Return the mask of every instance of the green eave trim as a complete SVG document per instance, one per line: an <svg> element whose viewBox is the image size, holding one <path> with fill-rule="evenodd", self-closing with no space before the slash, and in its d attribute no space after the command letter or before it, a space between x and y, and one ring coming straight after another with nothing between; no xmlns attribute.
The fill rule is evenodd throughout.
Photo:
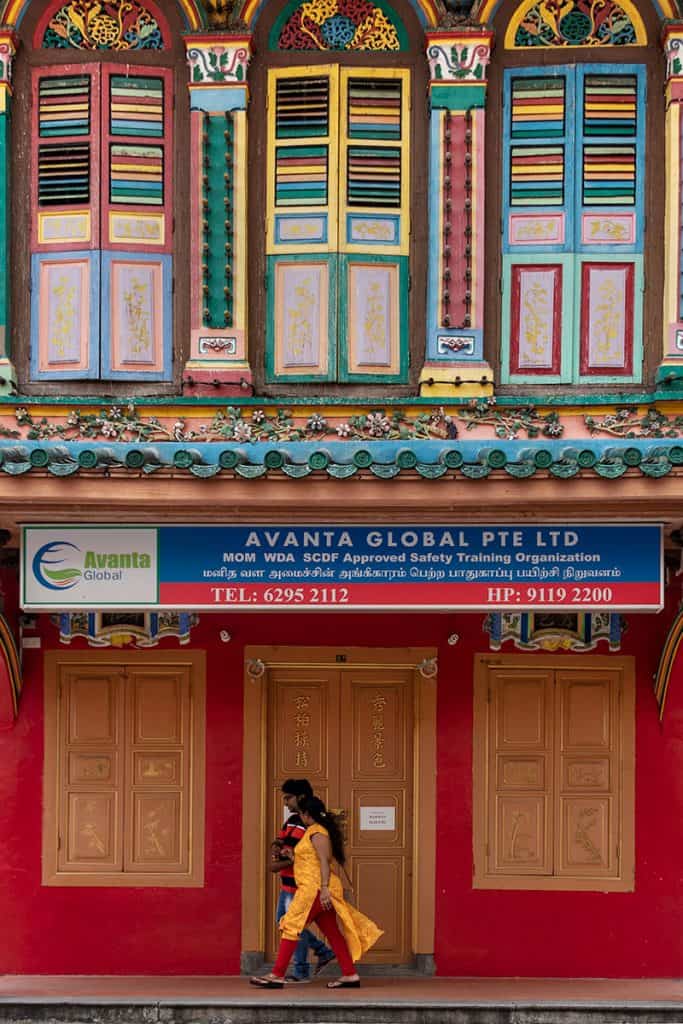
<svg viewBox="0 0 683 1024"><path fill-rule="evenodd" d="M545 439L536 441L497 441L484 444L477 441L382 441L313 443L309 442L273 443L156 443L18 442L0 441L0 472L18 478L30 473L66 478L75 475L106 477L142 476L161 472L207 478L219 475L248 479L276 476L297 480L316 474L343 480L361 473L384 480L407 474L425 479L451 478L484 479L495 473L522 480L540 474L566 479L589 476L615 480L629 473L657 479L683 467L683 446L639 439L623 442L584 440L575 445Z"/></svg>
<svg viewBox="0 0 683 1024"><path fill-rule="evenodd" d="M141 406L174 407L185 406L189 408L216 407L267 408L323 407L383 409L387 407L461 408L469 406L473 398L454 396L433 397L412 395L375 397L369 396L328 396L320 395L271 397L249 396L144 396L50 395L44 396L0 395L0 410L26 406L54 407L60 409L99 406L123 408L128 405ZM623 407L648 405L683 400L683 375L678 388L666 387L648 392L608 392L554 395L547 389L541 394L496 395L494 407L592 408L616 405Z"/></svg>

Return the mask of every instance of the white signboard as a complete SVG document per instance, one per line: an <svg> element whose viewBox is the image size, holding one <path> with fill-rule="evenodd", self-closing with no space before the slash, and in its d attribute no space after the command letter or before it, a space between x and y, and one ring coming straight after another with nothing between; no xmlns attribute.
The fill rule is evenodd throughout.
<svg viewBox="0 0 683 1024"><path fill-rule="evenodd" d="M24 556L22 560L22 606L49 608L53 607L124 608L157 604L157 530L153 528L116 528L80 527L72 529L56 527L28 527L24 531Z"/></svg>
<svg viewBox="0 0 683 1024"><path fill-rule="evenodd" d="M361 831L395 831L395 807L391 806L385 807L360 806L360 827Z"/></svg>

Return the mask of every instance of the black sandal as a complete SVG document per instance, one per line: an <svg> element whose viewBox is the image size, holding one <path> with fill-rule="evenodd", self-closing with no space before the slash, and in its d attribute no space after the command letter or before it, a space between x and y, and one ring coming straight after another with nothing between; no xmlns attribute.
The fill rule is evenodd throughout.
<svg viewBox="0 0 683 1024"><path fill-rule="evenodd" d="M280 981L264 976L260 977L256 976L249 979L250 984L259 987L269 989L284 989L284 980Z"/></svg>
<svg viewBox="0 0 683 1024"><path fill-rule="evenodd" d="M348 981L336 980L328 982L327 987L329 989L336 989L359 988L361 987L360 979Z"/></svg>

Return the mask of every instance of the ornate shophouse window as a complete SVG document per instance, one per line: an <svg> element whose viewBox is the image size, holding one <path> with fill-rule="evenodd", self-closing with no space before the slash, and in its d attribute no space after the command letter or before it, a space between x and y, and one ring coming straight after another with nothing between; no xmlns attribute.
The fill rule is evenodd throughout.
<svg viewBox="0 0 683 1024"><path fill-rule="evenodd" d="M169 29L156 5L138 0L49 5L35 27L30 75L31 104L30 137L30 380L169 381L172 373L173 181L173 72L163 56L169 45Z"/></svg>
<svg viewBox="0 0 683 1024"><path fill-rule="evenodd" d="M411 67L406 30L397 13L386 5L365 0L313 0L288 5L270 27L268 41L273 58L264 73L267 98L265 197L267 214L265 250L265 376L268 383L315 382L400 384L408 381L412 164L411 159Z"/></svg>
<svg viewBox="0 0 683 1024"><path fill-rule="evenodd" d="M610 0L566 4L557 18L543 0L520 5L511 19L505 36L506 64L502 77L502 312L501 383L506 384L638 383L643 377L644 240L647 186L645 156L647 67L628 59L647 39L638 12L629 4L618 5Z"/></svg>

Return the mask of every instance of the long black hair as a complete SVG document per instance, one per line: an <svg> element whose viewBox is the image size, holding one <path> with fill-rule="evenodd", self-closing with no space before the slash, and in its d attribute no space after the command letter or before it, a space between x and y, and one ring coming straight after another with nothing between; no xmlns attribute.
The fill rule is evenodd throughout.
<svg viewBox="0 0 683 1024"><path fill-rule="evenodd" d="M327 810L323 801L315 796L301 796L298 800L299 810L310 815L315 822L323 826L328 832L334 859L343 866L346 859L343 835L338 821L334 814Z"/></svg>

